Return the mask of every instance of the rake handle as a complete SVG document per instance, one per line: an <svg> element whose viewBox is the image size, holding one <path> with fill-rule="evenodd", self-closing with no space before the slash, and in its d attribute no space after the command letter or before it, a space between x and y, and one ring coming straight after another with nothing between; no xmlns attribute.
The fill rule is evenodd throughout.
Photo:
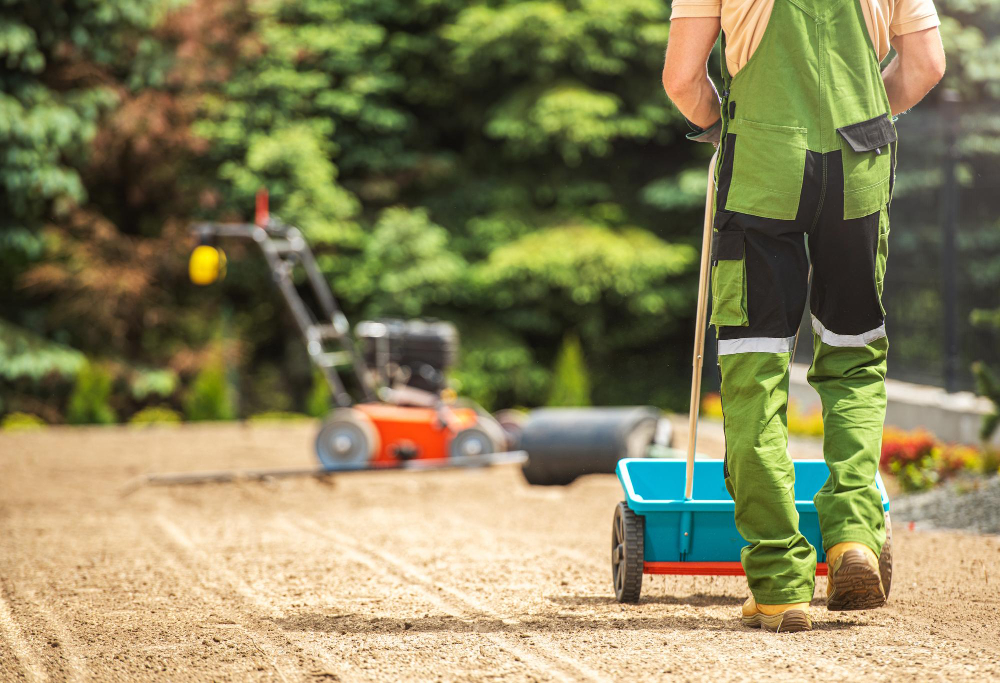
<svg viewBox="0 0 1000 683"><path fill-rule="evenodd" d="M697 424L699 415L705 339L712 239L713 235L713 203L715 188L714 178L718 152L717 150L710 162L708 175L699 279L695 334L692 367L692 377L689 416L689 434L685 478L685 500L692 500L695 456L697 437Z"/></svg>

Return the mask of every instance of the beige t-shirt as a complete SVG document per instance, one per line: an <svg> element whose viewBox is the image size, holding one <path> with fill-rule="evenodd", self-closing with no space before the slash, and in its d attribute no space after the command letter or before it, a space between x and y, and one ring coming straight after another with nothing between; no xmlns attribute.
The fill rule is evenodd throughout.
<svg viewBox="0 0 1000 683"><path fill-rule="evenodd" d="M774 4L774 0L673 0L671 19L690 17L721 17L721 24L726 36L726 57L730 73L734 75L747 63L763 36ZM940 24L933 0L859 0L872 41L881 61L889 52L891 39L897 36L936 27Z"/></svg>

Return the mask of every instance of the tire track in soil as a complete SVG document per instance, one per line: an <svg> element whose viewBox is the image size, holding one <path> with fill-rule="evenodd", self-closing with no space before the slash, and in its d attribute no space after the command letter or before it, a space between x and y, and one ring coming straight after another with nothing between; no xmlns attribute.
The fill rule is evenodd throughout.
<svg viewBox="0 0 1000 683"><path fill-rule="evenodd" d="M524 530L513 531L492 526L481 520L474 518L475 512L466 508L459 514L442 517L433 522L442 534L454 534L474 528L478 535L483 538L505 542L510 545L525 545L526 536ZM545 545L545 554L551 556L558 556L581 568L585 568L607 575L610 583L611 566L610 548L607 548L606 563L580 550L549 545ZM527 538L535 541L535 545L543 545L544 535L529 530Z"/></svg>
<svg viewBox="0 0 1000 683"><path fill-rule="evenodd" d="M46 601L40 598L33 588L21 586L16 592L30 604L29 611L45 625L41 630L46 631L55 637L55 644L49 643L54 648L58 646L58 657L62 662L64 670L60 672L58 677L70 681L85 681L92 680L85 662L85 658L80 654L82 648L79 642L67 627L64 620L57 617L46 605Z"/></svg>
<svg viewBox="0 0 1000 683"><path fill-rule="evenodd" d="M156 517L157 524L199 565L198 576L216 576L245 602L264 615L266 621L254 620L261 629L273 629L272 621L286 618L287 614L262 597L258 592L237 574L210 556L176 524L161 514ZM314 672L312 676L334 675L341 681L352 680L351 669L344 669L342 664L329 658L330 653L318 645L289 636L287 632L282 632L281 637L320 664L323 668ZM272 638L261 632L260 636L274 642ZM213 590L224 601L227 597ZM297 675L301 676L302 672L298 670Z"/></svg>
<svg viewBox="0 0 1000 683"><path fill-rule="evenodd" d="M385 557L376 552L363 549L356 540L317 526L311 530L304 528L309 525L283 518L281 521L291 533L309 533L314 537L319 536L338 543L338 549L372 571L381 574L388 574L403 585L417 588L428 601L444 612L465 622L478 618L486 617L507 624L511 619L490 611L472 609L472 615L468 606L457 605L441 597L432 587L437 586L444 592L452 593L452 589L438 584L417 569L416 574L396 565L401 564L408 568L408 564ZM564 665L569 665L573 672L569 674L553 661L553 653L548 656L540 653L533 653L518 645L508 636L485 633L481 634L500 649L509 653L517 660L557 680L570 682L581 680L580 664L574 660L569 661L555 653L554 658L563 660ZM593 680L606 680L595 674L587 676ZM387 564L396 566L396 571L392 570Z"/></svg>
<svg viewBox="0 0 1000 683"><path fill-rule="evenodd" d="M530 532L526 535L523 529L512 531L506 528L501 529L474 518L466 509L461 515L449 516L434 522L436 526L449 533L455 533L462 530L474 529L481 538L515 547L527 545L531 547L545 547L545 554L562 558L575 567L592 571L607 578L609 586L609 595L613 595L613 588L611 584L611 566L610 549L608 548L606 563L586 553L576 549L550 545L541 533Z"/></svg>
<svg viewBox="0 0 1000 683"><path fill-rule="evenodd" d="M611 575L610 549L606 565L586 553L574 549L555 546L545 545L545 551L547 555L561 557L575 566ZM514 546L526 544L524 533L500 530L479 521L470 520L466 516L462 521L462 525L468 528L475 528L479 534L485 538L494 539ZM530 539L540 541L535 545L541 545L540 539Z"/></svg>
<svg viewBox="0 0 1000 683"><path fill-rule="evenodd" d="M285 666L278 660L289 658L283 651L284 646L278 643L267 632L269 626L253 617L233 608L225 595L207 583L203 577L215 576L227 584L244 600L253 594L246 585L242 592L232 583L232 579L224 576L228 571L220 571L175 524L159 514L154 521L169 539L167 544L151 543L158 555L180 575L185 574L194 591L206 602L210 603L240 629L248 641L266 658L267 662L281 680L287 682L304 679L308 677L297 665ZM163 545L173 545L175 550ZM294 643L286 638L288 644Z"/></svg>
<svg viewBox="0 0 1000 683"><path fill-rule="evenodd" d="M279 520L293 530L325 538L339 544L339 549L350 553L358 562L379 573L387 573L419 590L432 602L445 612L460 619L487 618L509 625L520 622L497 612L465 592L437 581L416 566L386 551L368 548L351 536L323 526L311 519L291 519L284 515ZM564 649L547 636L540 634L533 636L536 642L531 650L519 645L508 635L483 634L498 647L508 652L525 663L538 669L559 680L572 682L585 679L593 681L611 681L607 677L566 653ZM443 598L438 592L447 594L451 599Z"/></svg>
<svg viewBox="0 0 1000 683"><path fill-rule="evenodd" d="M979 648L992 654L1000 654L1000 638L987 644L982 641L981 632L974 625L971 629L967 624L962 624L957 628L953 627L947 632L950 637L974 649ZM573 562L578 566L610 575L611 571L609 556L607 564L602 567L597 559L577 550L550 545L546 550L548 554L562 557ZM900 606L892 601L886 605L893 613L893 618L908 623L925 631L935 632L944 629L939 618L929 618L906 610L905 605L897 609L891 609ZM474 528L482 535L486 535L500 542L515 545L524 541L523 536L507 530L497 529L477 520L471 520L468 514L461 518L461 526ZM813 609L821 615L827 616L825 601L827 579L817 577L817 584L813 600L823 600L820 604L814 605ZM644 576L644 584L648 583L650 589L654 584L654 576ZM613 596L613 589L609 584L609 596ZM649 590L645 588L644 594L650 598ZM917 632L917 628L908 628L909 632ZM889 610L880 609L880 614ZM669 577L676 581L678 577ZM708 577L700 577L703 581Z"/></svg>
<svg viewBox="0 0 1000 683"><path fill-rule="evenodd" d="M903 603L902 605L892 604L888 606L898 608L893 610L893 618L897 620L920 626L922 630L934 634L947 630L948 637L974 650L978 649L998 656L1000 662L1000 640L996 639L983 641L981 626L985 623L985 619L980 621L975 619L967 620L971 623L964 623L957 625L946 625L938 618L906 611L907 607L913 607ZM918 630L914 628L900 629L912 633Z"/></svg>
<svg viewBox="0 0 1000 683"><path fill-rule="evenodd" d="M33 649L28 643L20 627L14 618L8 602L4 595L4 591L0 589L0 632L10 648L23 673L28 680L42 682L47 681L48 677Z"/></svg>
<svg viewBox="0 0 1000 683"><path fill-rule="evenodd" d="M207 557L203 551L198 550L197 545L172 522L161 515L155 521L177 543L193 553L201 554L202 560L199 564L205 566L203 572L213 570L226 577L222 580L244 599L254 604L267 614L268 618L276 620L288 617L283 612L260 598L252 588L232 572L221 568ZM498 637L487 634L483 634L496 645L520 658L523 663L548 672L552 678L565 681L581 680L578 674L566 675L545 665L529 653L507 642L498 642ZM324 664L326 670L315 675L334 673L342 681L355 679L353 668L346 670L324 658L324 654L308 643L294 642L298 646L307 651ZM364 554L347 549L347 553L356 561L377 573L384 573L385 567L374 562ZM449 607L439 596L427 592L425 588L417 586L432 603L453 616L466 619L461 612ZM280 518L277 524L297 536L306 533L303 528L290 522L285 518ZM413 586L412 582L403 580L402 585ZM308 538L316 538L311 533Z"/></svg>

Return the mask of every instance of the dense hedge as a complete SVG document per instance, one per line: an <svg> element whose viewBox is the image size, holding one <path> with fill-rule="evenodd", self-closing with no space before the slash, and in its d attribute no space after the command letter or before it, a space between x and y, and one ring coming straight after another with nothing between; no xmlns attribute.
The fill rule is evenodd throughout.
<svg viewBox="0 0 1000 683"><path fill-rule="evenodd" d="M659 86L670 4L659 0L516 1L418 0L9 0L0 10L0 140L5 162L0 169L0 347L1 412L29 411L50 421L125 418L151 405L214 418L268 411L322 411L315 380L257 254L238 245L230 248L230 274L224 284L200 291L186 281L189 226L193 220L247 218L258 187L269 188L274 212L304 229L351 320L380 316L431 316L455 320L463 335L462 361L454 376L462 391L492 407L539 404L568 390L552 385L556 355L568 340L579 340L585 384L594 403L647 403L684 408L698 235L708 149L683 141L683 125ZM979 0L945 3L954 81L971 97L996 98L995 63L974 56L995 53L997 9ZM107 411L79 398L88 387L107 398ZM7 339L33 339L30 352Z"/></svg>

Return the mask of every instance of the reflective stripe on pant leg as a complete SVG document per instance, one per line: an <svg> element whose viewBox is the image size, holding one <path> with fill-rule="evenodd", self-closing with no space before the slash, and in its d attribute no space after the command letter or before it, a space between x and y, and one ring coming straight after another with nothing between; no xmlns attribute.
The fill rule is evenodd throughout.
<svg viewBox="0 0 1000 683"><path fill-rule="evenodd" d="M735 517L737 529L749 545L743 549L741 558L751 591L758 603L781 604L808 602L813 597L816 551L798 530L798 516L794 502L794 469L787 450L787 426L786 409L788 390L790 353L724 353L720 350L719 360L728 476L726 484L736 504Z"/></svg>
<svg viewBox="0 0 1000 683"><path fill-rule="evenodd" d="M858 334L848 335L835 333L827 329L817 317L812 315L812 329L822 342L830 346L839 347L863 347L876 340L886 337L886 329L884 323L874 329Z"/></svg>
<svg viewBox="0 0 1000 683"><path fill-rule="evenodd" d="M794 335L789 337L752 337L732 339L723 339L718 341L718 356L742 353L758 352L773 353L791 353L795 339Z"/></svg>
<svg viewBox="0 0 1000 683"><path fill-rule="evenodd" d="M807 377L821 398L824 424L824 456L831 472L828 480L814 498L819 516L825 550L837 543L848 541L864 543L878 555L885 540L884 517L881 499L875 481L879 460L886 405L885 377L888 342L883 329L880 335L866 343L861 343L864 338L874 335L875 331L861 335L839 335L814 332L814 360Z"/></svg>

